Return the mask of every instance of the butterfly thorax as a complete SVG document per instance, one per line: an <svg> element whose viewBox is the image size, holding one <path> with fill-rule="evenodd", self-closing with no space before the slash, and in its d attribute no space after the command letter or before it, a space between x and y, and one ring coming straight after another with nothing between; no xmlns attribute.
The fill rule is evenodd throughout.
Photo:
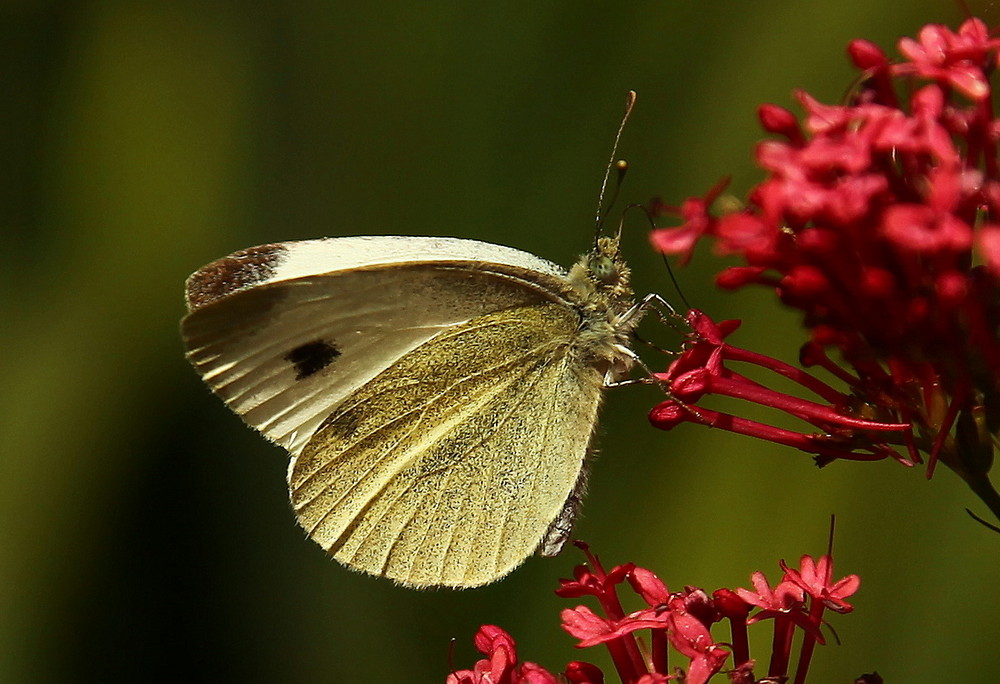
<svg viewBox="0 0 1000 684"><path fill-rule="evenodd" d="M611 370L614 377L624 375L632 364L633 355L629 349L630 332L638 325L639 317L634 307L634 297L630 282L630 271L620 254L618 238L601 237L592 251L580 259L570 270L568 280L578 299L577 304L581 314L581 329L575 346L578 354L591 357L595 366L604 371Z"/></svg>

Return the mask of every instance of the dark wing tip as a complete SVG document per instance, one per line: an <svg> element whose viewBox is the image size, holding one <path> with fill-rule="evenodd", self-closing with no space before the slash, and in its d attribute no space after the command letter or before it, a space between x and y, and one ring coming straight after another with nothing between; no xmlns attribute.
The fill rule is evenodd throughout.
<svg viewBox="0 0 1000 684"><path fill-rule="evenodd" d="M275 243L245 249L213 262L195 272L187 279L185 295L188 311L194 311L208 304L228 295L266 281L273 276L274 272L287 248L281 243Z"/></svg>

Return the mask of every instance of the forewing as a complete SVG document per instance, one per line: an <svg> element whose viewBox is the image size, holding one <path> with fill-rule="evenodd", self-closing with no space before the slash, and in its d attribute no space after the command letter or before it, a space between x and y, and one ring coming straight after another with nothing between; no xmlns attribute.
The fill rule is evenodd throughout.
<svg viewBox="0 0 1000 684"><path fill-rule="evenodd" d="M381 238L341 238L266 246L245 250L207 266L188 279L188 300L191 311L181 324L189 359L215 393L249 424L295 455L338 404L397 360L440 332L488 312L513 306L561 299L563 285L556 267L527 253L470 240L385 237ZM491 255L499 261L482 261Z"/></svg>
<svg viewBox="0 0 1000 684"><path fill-rule="evenodd" d="M482 317L444 334L412 352L363 387L331 415L293 463L289 475L291 497L298 519L310 536L342 562L358 570L388 577L411 586L477 586L497 579L513 569L535 550L577 482L587 451L601 395L601 375L592 367L582 366L570 350L579 325L578 312L564 305L546 304L523 307Z"/></svg>

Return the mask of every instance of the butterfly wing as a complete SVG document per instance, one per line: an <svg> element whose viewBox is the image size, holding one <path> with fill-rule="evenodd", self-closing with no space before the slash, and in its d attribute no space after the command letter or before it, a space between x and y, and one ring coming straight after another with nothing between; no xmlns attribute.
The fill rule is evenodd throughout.
<svg viewBox="0 0 1000 684"><path fill-rule="evenodd" d="M602 375L572 352L580 321L578 311L564 304L544 302L484 315L438 336L409 353L353 393L327 419L290 466L289 483L295 514L310 536L347 566L414 586L476 586L498 579L525 560L536 548L579 480L601 397Z"/></svg>
<svg viewBox="0 0 1000 684"><path fill-rule="evenodd" d="M252 426L296 455L327 416L347 397L412 350L447 329L487 313L513 306L564 299L564 271L549 262L512 248L460 239L386 236L338 238L266 245L238 252L202 268L188 279L187 291L189 315L181 322L188 358L216 394Z"/></svg>

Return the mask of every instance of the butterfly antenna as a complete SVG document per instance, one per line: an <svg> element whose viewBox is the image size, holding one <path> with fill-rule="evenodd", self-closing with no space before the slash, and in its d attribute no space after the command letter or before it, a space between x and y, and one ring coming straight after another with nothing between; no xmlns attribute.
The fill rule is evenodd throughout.
<svg viewBox="0 0 1000 684"><path fill-rule="evenodd" d="M686 308L690 310L692 307L686 298L666 255L661 253L662 258L672 284L675 290ZM623 219L625 213L633 209L639 210L645 217L651 228L656 229L655 221L648 207L642 204L632 204L627 206L623 212ZM621 224L619 227L619 237L621 233Z"/></svg>
<svg viewBox="0 0 1000 684"><path fill-rule="evenodd" d="M675 273L670 264L665 254L661 254L664 263L671 281L678 295L686 308L689 310L693 308L686 298L677 280Z"/></svg>
<svg viewBox="0 0 1000 684"><path fill-rule="evenodd" d="M618 194L622 180L628 168L627 163L623 160L616 160L618 145L624 129L633 109L637 96L635 91L631 90L627 92L625 111L614 139L611 156L604 175L599 195L595 220L595 246L600 235L604 219L604 202L605 194L612 168L617 170L617 178L615 186L615 191L610 203L613 204Z"/></svg>

